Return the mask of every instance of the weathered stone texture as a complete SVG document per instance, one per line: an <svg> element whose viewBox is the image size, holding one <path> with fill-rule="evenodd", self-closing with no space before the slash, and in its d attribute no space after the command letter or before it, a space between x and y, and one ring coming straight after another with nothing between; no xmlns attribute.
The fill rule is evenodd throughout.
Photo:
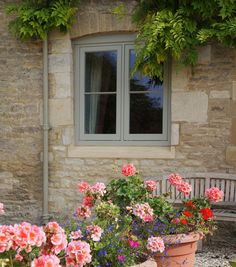
<svg viewBox="0 0 236 267"><path fill-rule="evenodd" d="M8 24L9 18L5 13L6 4L13 1L6 1L0 1L0 163L0 201L5 204L6 215L0 217L0 224L6 222L15 222L25 220L30 220L34 222L38 222L41 215L42 195L42 191L41 187L42 179L41 164L39 155L42 148L42 131L39 122L40 105L42 86L42 47L41 42L21 42L16 40L8 31Z"/></svg>

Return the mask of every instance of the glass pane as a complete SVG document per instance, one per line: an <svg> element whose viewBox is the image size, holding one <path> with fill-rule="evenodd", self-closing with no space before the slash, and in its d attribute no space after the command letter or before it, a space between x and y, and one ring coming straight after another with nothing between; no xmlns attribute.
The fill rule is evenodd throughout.
<svg viewBox="0 0 236 267"><path fill-rule="evenodd" d="M117 58L117 51L101 51L99 52L85 52L85 65L86 63L85 71L85 92L116 92Z"/></svg>
<svg viewBox="0 0 236 267"><path fill-rule="evenodd" d="M88 134L115 134L116 132L116 95L114 94L104 94L100 95L85 95L85 133Z"/></svg>
<svg viewBox="0 0 236 267"><path fill-rule="evenodd" d="M140 73L136 72L135 72L130 79L130 91L150 91L163 90L163 82L160 80L156 80L154 81L149 78L149 77L141 75ZM129 68L131 74L131 71L135 62L135 52L134 50L130 50L129 53Z"/></svg>
<svg viewBox="0 0 236 267"><path fill-rule="evenodd" d="M162 127L163 117L163 105L162 96L158 94L154 93L131 93L130 96L130 134L161 134L163 129Z"/></svg>

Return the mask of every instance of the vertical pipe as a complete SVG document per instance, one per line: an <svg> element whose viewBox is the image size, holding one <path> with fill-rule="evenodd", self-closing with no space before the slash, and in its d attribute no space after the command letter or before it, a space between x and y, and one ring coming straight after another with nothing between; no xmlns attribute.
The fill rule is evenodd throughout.
<svg viewBox="0 0 236 267"><path fill-rule="evenodd" d="M43 209L42 220L43 224L47 223L49 219L48 208L48 133L49 129L48 114L48 41L47 37L46 37L43 42Z"/></svg>

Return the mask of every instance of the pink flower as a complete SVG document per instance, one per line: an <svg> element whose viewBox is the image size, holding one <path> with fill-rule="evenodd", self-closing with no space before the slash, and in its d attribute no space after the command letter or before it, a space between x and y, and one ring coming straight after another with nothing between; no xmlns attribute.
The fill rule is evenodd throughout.
<svg viewBox="0 0 236 267"><path fill-rule="evenodd" d="M4 208L4 207L3 203L0 203L0 215L1 215L5 213Z"/></svg>
<svg viewBox="0 0 236 267"><path fill-rule="evenodd" d="M132 240L128 240L129 246L132 248L138 248L139 246L139 242L137 241L135 241L131 239Z"/></svg>
<svg viewBox="0 0 236 267"><path fill-rule="evenodd" d="M89 207L85 206L80 206L82 207L78 207L76 211L76 212L78 216L79 217L83 219L89 218L91 215L91 211Z"/></svg>
<svg viewBox="0 0 236 267"><path fill-rule="evenodd" d="M90 252L91 252L90 247L90 245L84 241L79 241L71 241L68 245L66 251L67 256L66 257L66 266L70 266L79 267L85 266L86 264L91 262L91 257L92 259Z"/></svg>
<svg viewBox="0 0 236 267"><path fill-rule="evenodd" d="M97 183L92 186L91 187L90 189L91 193L101 195L99 196L103 196L106 192L106 187L104 183L99 183L99 182Z"/></svg>
<svg viewBox="0 0 236 267"><path fill-rule="evenodd" d="M80 230L76 230L78 231L72 232L70 234L70 239L77 239L82 238L82 234Z"/></svg>
<svg viewBox="0 0 236 267"><path fill-rule="evenodd" d="M136 169L134 165L132 164L127 164L123 166L122 170L122 174L128 177L128 176L132 176L135 175L136 171Z"/></svg>
<svg viewBox="0 0 236 267"><path fill-rule="evenodd" d="M177 186L177 190L183 193L184 193L184 195L188 196L190 193L192 189L191 185L190 184L186 182L183 182L178 185Z"/></svg>
<svg viewBox="0 0 236 267"><path fill-rule="evenodd" d="M93 196L87 196L87 197L83 199L83 205L91 208L91 206L92 208L94 204L94 200L95 200Z"/></svg>
<svg viewBox="0 0 236 267"><path fill-rule="evenodd" d="M136 204L133 209L133 214L142 219L144 222L148 222L153 221L153 210L149 205L148 203L144 203L142 204Z"/></svg>
<svg viewBox="0 0 236 267"><path fill-rule="evenodd" d="M152 180L147 180L146 182L145 180L145 185L148 190L153 191L155 190L157 186L157 182Z"/></svg>
<svg viewBox="0 0 236 267"><path fill-rule="evenodd" d="M38 258L34 259L31 264L31 267L61 267L60 263L60 259L57 256L53 255L43 255Z"/></svg>
<svg viewBox="0 0 236 267"><path fill-rule="evenodd" d="M175 224L179 224L180 223L180 219L178 218L173 218L171 221L171 223Z"/></svg>
<svg viewBox="0 0 236 267"><path fill-rule="evenodd" d="M46 239L46 244L43 250L43 254L58 254L67 247L67 238L64 229L60 227L58 223L54 222L50 222L45 226L44 230L46 234L47 240Z"/></svg>
<svg viewBox="0 0 236 267"><path fill-rule="evenodd" d="M13 249L18 248L16 247L15 246L14 238L15 232L15 228L13 226L9 225L0 225L0 253L7 251L12 248Z"/></svg>
<svg viewBox="0 0 236 267"><path fill-rule="evenodd" d="M78 184L78 190L81 192L85 192L90 189L90 185L86 182L82 182Z"/></svg>
<svg viewBox="0 0 236 267"><path fill-rule="evenodd" d="M119 261L124 261L125 260L125 256L123 255L118 255L117 257Z"/></svg>
<svg viewBox="0 0 236 267"><path fill-rule="evenodd" d="M17 253L15 256L15 259L19 261L22 261L23 259L23 257L19 254L21 253Z"/></svg>
<svg viewBox="0 0 236 267"><path fill-rule="evenodd" d="M222 201L224 196L224 192L220 190L220 189L216 187L212 187L212 188L206 190L205 194L208 199L212 202L217 202Z"/></svg>
<svg viewBox="0 0 236 267"><path fill-rule="evenodd" d="M147 248L147 249L151 250L153 252L158 252L162 253L165 249L165 247L163 239L160 237L150 237L149 239L148 237Z"/></svg>
<svg viewBox="0 0 236 267"><path fill-rule="evenodd" d="M179 174L173 173L168 176L168 180L171 185L176 186L180 185L182 182L182 178Z"/></svg>
<svg viewBox="0 0 236 267"><path fill-rule="evenodd" d="M100 226L94 225L89 225L88 227L87 225L88 234L89 232L89 237L94 241L100 241L101 236L103 232L102 228L98 227Z"/></svg>

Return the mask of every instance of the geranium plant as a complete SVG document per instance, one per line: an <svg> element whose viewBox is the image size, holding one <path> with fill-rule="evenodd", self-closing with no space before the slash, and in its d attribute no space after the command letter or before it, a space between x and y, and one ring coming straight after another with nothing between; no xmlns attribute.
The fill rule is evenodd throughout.
<svg viewBox="0 0 236 267"><path fill-rule="evenodd" d="M163 236L183 233L198 232L205 235L213 232L215 228L213 212L211 208L211 203L220 201L223 197L223 192L215 187L207 189L204 196L197 199L185 199L180 206L168 202L169 193L162 195L155 195L155 189L160 185L155 180L143 180L133 164L127 164L122 168L123 178L111 180L110 184L96 183L91 185L86 182L79 182L78 189L83 196L82 205L77 208L73 219L63 228L56 222L49 222L44 228L24 222L20 224L0 226L0 257L6 259L5 266L19 266L46 267L73 266L77 267L88 266L100 267L107 266L130 266L143 261L157 252L161 253L165 251L167 245ZM191 185L187 183L177 174L171 174L168 179L170 187L174 186L184 196L188 196L191 191ZM0 205L0 214L4 213L3 205Z"/></svg>

